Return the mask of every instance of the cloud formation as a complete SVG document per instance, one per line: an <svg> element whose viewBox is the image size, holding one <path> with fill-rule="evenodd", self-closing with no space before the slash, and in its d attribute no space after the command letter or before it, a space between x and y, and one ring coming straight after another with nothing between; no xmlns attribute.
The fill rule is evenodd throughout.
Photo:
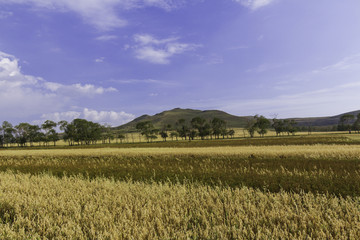
<svg viewBox="0 0 360 240"><path fill-rule="evenodd" d="M107 31L127 25L127 21L120 16L119 12L128 10L130 9L147 7L149 6L161 8L167 11L169 11L182 5L183 1L175 0L0 0L0 4L21 4L26 5L40 9L44 9L52 11L67 12L74 12L82 17L83 20L87 23L102 31Z"/></svg>
<svg viewBox="0 0 360 240"><path fill-rule="evenodd" d="M126 123L134 119L135 115L131 114L121 111L122 112L110 111L100 111L92 110L85 107L82 112L75 111L59 112L44 114L41 116L42 120L52 120L58 122L62 120L65 120L69 122L77 118L83 118L91 121L96 122L103 124L108 124L112 126L118 126Z"/></svg>
<svg viewBox="0 0 360 240"><path fill-rule="evenodd" d="M17 59L12 55L0 52L0 111L5 118L23 118L42 114L42 113L56 109L61 109L72 103L75 99L83 97L90 97L96 95L100 95L105 93L117 91L114 87L106 88L99 86L95 86L91 84L79 84L66 85L59 83L46 81L42 78L23 74L20 67Z"/></svg>
<svg viewBox="0 0 360 240"><path fill-rule="evenodd" d="M148 34L138 34L134 36L134 40L136 44L134 47L135 51L135 57L141 60L156 64L170 64L170 58L175 55L181 54L187 51L191 51L201 46L196 44L183 43L179 42L177 38L172 38L158 39Z"/></svg>
<svg viewBox="0 0 360 240"><path fill-rule="evenodd" d="M234 0L234 1L239 3L246 7L247 7L253 10L257 10L258 9L266 6L274 2L274 0Z"/></svg>

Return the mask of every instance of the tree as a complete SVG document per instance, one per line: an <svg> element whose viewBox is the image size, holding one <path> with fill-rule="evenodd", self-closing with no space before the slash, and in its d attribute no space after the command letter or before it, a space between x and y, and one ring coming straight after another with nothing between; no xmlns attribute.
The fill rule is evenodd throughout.
<svg viewBox="0 0 360 240"><path fill-rule="evenodd" d="M231 138L233 138L235 134L235 131L232 129L230 129L228 133L229 134Z"/></svg>
<svg viewBox="0 0 360 240"><path fill-rule="evenodd" d="M350 123L354 120L355 116L351 114L345 114L341 116L339 121L338 128L339 131L348 131L350 135L351 134L352 126Z"/></svg>
<svg viewBox="0 0 360 240"><path fill-rule="evenodd" d="M285 125L283 120L281 120L274 118L273 121L272 127L273 127L276 133L276 136L280 136L282 132L283 132L285 127L284 125Z"/></svg>
<svg viewBox="0 0 360 240"><path fill-rule="evenodd" d="M191 123L192 127L196 129L198 131L197 134L203 141L207 135L208 136L209 136L211 132L211 128L210 124L206 122L206 120L200 117L194 117L191 121Z"/></svg>
<svg viewBox="0 0 360 240"><path fill-rule="evenodd" d="M30 146L33 146L33 143L36 142L41 143L39 142L43 141L43 138L39 136L42 136L41 131L40 132L41 128L37 125L30 125L29 128L28 136L30 144Z"/></svg>
<svg viewBox="0 0 360 240"><path fill-rule="evenodd" d="M154 128L153 124L149 121L143 121L145 122L140 122L136 124L136 129L140 131L141 135L145 136L147 140L148 143L150 139L152 141L157 138L156 134L160 131L159 130Z"/></svg>
<svg viewBox="0 0 360 240"><path fill-rule="evenodd" d="M115 138L110 125L105 124L102 128L103 133L102 134L103 139L103 143L106 143L107 140L109 144L111 144L111 140L113 140Z"/></svg>
<svg viewBox="0 0 360 240"><path fill-rule="evenodd" d="M360 112L357 116L357 118L352 127L354 131L356 131L358 134L360 131Z"/></svg>
<svg viewBox="0 0 360 240"><path fill-rule="evenodd" d="M220 135L222 135L226 129L226 122L223 120L216 117L212 119L211 122L212 131L215 137L219 139ZM223 136L224 138L224 135Z"/></svg>
<svg viewBox="0 0 360 240"><path fill-rule="evenodd" d="M16 141L18 144L18 146L25 147L28 140L29 136L30 123L21 123L15 126L16 131L15 134Z"/></svg>
<svg viewBox="0 0 360 240"><path fill-rule="evenodd" d="M161 132L160 131L160 136L162 137L165 142L167 141L165 140L169 137L168 132L169 131L170 131L172 127L171 124L167 124L165 125L164 125Z"/></svg>
<svg viewBox="0 0 360 240"><path fill-rule="evenodd" d="M253 118L256 120L255 125L257 131L261 137L265 137L264 136L267 132L267 130L270 126L271 124L269 120L263 116L259 116L257 115Z"/></svg>
<svg viewBox="0 0 360 240"><path fill-rule="evenodd" d="M126 138L124 134L121 133L117 135L117 137L120 141L121 144L125 138Z"/></svg>
<svg viewBox="0 0 360 240"><path fill-rule="evenodd" d="M49 143L47 142L53 141L54 143L54 147L56 142L59 138L57 135L56 131L54 129L57 125L58 124L53 121L49 120L46 120L41 126L42 128L45 132L45 141L47 145Z"/></svg>
<svg viewBox="0 0 360 240"><path fill-rule="evenodd" d="M71 146L75 144L75 143L80 144L85 144L87 145L96 143L97 141L101 139L102 133L102 127L100 124L91 122L84 119L75 119L70 123L65 122L67 121L63 121L59 122L60 126L60 129L64 131L64 138L63 136L64 141L68 141L69 145Z"/></svg>
<svg viewBox="0 0 360 240"><path fill-rule="evenodd" d="M2 131L3 135L2 140L3 138L3 144L7 146L12 143L15 143L15 138L13 134L15 133L15 129L14 129L12 124L6 121L5 120L2 124Z"/></svg>
<svg viewBox="0 0 360 240"><path fill-rule="evenodd" d="M247 118L246 121L246 126L245 128L248 132L251 138L253 138L256 130L257 130L256 121L256 119L254 118Z"/></svg>
<svg viewBox="0 0 360 240"><path fill-rule="evenodd" d="M172 132L171 131L170 136L173 141L174 137L176 138L176 141L178 141L179 133L177 132Z"/></svg>
<svg viewBox="0 0 360 240"><path fill-rule="evenodd" d="M166 131L161 131L160 134L161 138L162 137L165 142L166 142L166 140L168 137L168 135Z"/></svg>
<svg viewBox="0 0 360 240"><path fill-rule="evenodd" d="M297 126L296 128L297 122L295 120L285 119L284 121L283 119L284 128L283 126L283 131L287 132L288 135L293 134L293 135L298 131Z"/></svg>
<svg viewBox="0 0 360 240"><path fill-rule="evenodd" d="M184 119L180 119L176 122L175 126L176 124L176 130L181 138L185 138L186 141L188 135L190 131L190 130L187 124L186 125L186 120Z"/></svg>

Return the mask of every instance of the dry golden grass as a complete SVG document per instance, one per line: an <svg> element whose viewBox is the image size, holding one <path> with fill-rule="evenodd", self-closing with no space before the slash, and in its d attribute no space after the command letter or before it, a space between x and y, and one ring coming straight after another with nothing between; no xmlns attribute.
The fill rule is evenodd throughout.
<svg viewBox="0 0 360 240"><path fill-rule="evenodd" d="M110 156L125 156L148 155L187 155L185 154L202 155L221 156L236 155L240 157L246 157L250 155L261 158L269 158L282 156L287 157L297 157L319 159L329 158L344 159L360 159L360 145L327 145L319 144L317 145L305 145L271 146L249 146L227 147L185 148L105 148L73 149L56 149L12 150L0 151L0 157L22 156L26 157L47 156L50 158L55 158L58 156Z"/></svg>
<svg viewBox="0 0 360 240"><path fill-rule="evenodd" d="M108 179L96 179L91 181L80 177L66 177L61 179L46 175L33 176L8 172L0 174L0 239L7 239L360 239L360 198L343 198L327 195L315 195L311 193L271 193L245 188L210 187L196 184L119 182Z"/></svg>

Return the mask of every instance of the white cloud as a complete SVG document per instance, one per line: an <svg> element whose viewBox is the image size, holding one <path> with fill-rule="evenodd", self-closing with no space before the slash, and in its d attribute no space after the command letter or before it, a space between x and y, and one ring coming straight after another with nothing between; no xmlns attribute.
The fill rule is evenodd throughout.
<svg viewBox="0 0 360 240"><path fill-rule="evenodd" d="M70 122L74 119L81 118L102 124L108 124L112 126L118 126L126 123L134 119L135 115L121 111L122 112L110 111L100 111L92 110L85 107L82 112L76 111L56 112L52 113L42 114L41 118L42 120L36 122L42 122L46 120L52 120L56 122L63 120Z"/></svg>
<svg viewBox="0 0 360 240"><path fill-rule="evenodd" d="M21 4L33 6L39 9L44 9L52 11L56 11L65 12L69 11L74 12L81 16L84 20L84 21L100 30L105 31L111 30L115 28L126 26L127 21L118 15L119 10L126 10L136 8L141 8L151 6L161 8L167 11L169 11L182 5L183 1L175 0L0 0L0 4Z"/></svg>
<svg viewBox="0 0 360 240"><path fill-rule="evenodd" d="M103 57L99 57L101 58L98 58L94 60L96 63L100 63L104 62L105 58Z"/></svg>
<svg viewBox="0 0 360 240"><path fill-rule="evenodd" d="M165 81L153 79L125 79L123 80L109 80L109 82L112 82L122 84L149 84L166 85L173 86L178 84L175 82Z"/></svg>
<svg viewBox="0 0 360 240"><path fill-rule="evenodd" d="M248 69L244 72L251 73L260 73L276 69L286 66L288 64L282 63L277 64L275 63L264 63L254 68Z"/></svg>
<svg viewBox="0 0 360 240"><path fill-rule="evenodd" d="M69 85L53 82L49 82L41 78L23 74L19 65L19 61L13 56L2 52L0 52L0 111L6 119L17 118L27 118L31 116L39 115L49 111L53 111L57 109L62 109L77 99L83 97L87 97L95 95L100 95L109 92L117 91L114 87L106 88L89 84L80 84L80 83Z"/></svg>
<svg viewBox="0 0 360 240"><path fill-rule="evenodd" d="M0 11L0 19L5 19L12 16L13 14L13 12L5 11Z"/></svg>
<svg viewBox="0 0 360 240"><path fill-rule="evenodd" d="M274 2L276 0L234 0L234 1L239 3L246 7L247 7L253 10L257 10L258 9L266 6Z"/></svg>
<svg viewBox="0 0 360 240"><path fill-rule="evenodd" d="M117 39L118 37L114 35L104 35L97 37L96 40L101 41L108 41Z"/></svg>
<svg viewBox="0 0 360 240"><path fill-rule="evenodd" d="M206 104L212 104L216 107L225 111L237 114L246 115L262 114L270 117L274 114L279 114L280 118L295 117L312 117L331 116L359 109L360 95L357 93L360 92L360 84L359 81L340 84L314 90L276 96L272 97L253 99L249 99L243 100L239 99L206 101Z"/></svg>
<svg viewBox="0 0 360 240"><path fill-rule="evenodd" d="M63 95L72 95L76 94L76 95L80 94L84 96L100 95L109 92L117 92L118 90L112 87L107 88L101 87L96 86L91 84L80 84L80 83L69 85L64 85L59 83L49 82L44 82L41 84L45 87L44 88L52 92L59 93Z"/></svg>
<svg viewBox="0 0 360 240"><path fill-rule="evenodd" d="M83 112L83 114L84 118L91 121L98 122L104 124L109 124L112 126L116 126L121 125L130 121L134 119L136 117L132 114L126 113L122 111L123 112L107 111L100 111L92 110L85 108Z"/></svg>
<svg viewBox="0 0 360 240"><path fill-rule="evenodd" d="M112 87L109 88L97 87L91 84L84 84L86 85L79 84L74 84L69 87L73 89L77 92L85 94L92 94L90 95L97 94L102 94L108 92L115 92L118 90Z"/></svg>
<svg viewBox="0 0 360 240"><path fill-rule="evenodd" d="M64 120L69 122L73 120L73 119L80 118L81 114L81 112L72 111L69 111L65 112L59 112L43 114L42 113L41 118L44 120L51 120L57 122ZM38 121L41 122L43 121Z"/></svg>
<svg viewBox="0 0 360 240"><path fill-rule="evenodd" d="M360 54L356 54L354 55L348 56L335 63L321 68L313 71L313 73L335 72L342 71L359 71L360 69Z"/></svg>
<svg viewBox="0 0 360 240"><path fill-rule="evenodd" d="M172 56L196 49L201 45L184 43L177 42L178 38L172 38L158 39L148 34L138 34L133 37L136 43L135 47L135 55L138 59L147 61L151 63L158 64L169 64Z"/></svg>

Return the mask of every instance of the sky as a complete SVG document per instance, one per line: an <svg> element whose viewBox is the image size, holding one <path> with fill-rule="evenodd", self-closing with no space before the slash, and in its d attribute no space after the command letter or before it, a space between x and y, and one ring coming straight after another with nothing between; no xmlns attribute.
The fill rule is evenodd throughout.
<svg viewBox="0 0 360 240"><path fill-rule="evenodd" d="M153 114L179 107L204 110L215 109L241 116L258 114L273 118L329 116L360 109L360 0L352 0L137 0L0 0L0 121L40 123L48 119L56 121L83 118L93 121L118 126L144 114Z"/></svg>

